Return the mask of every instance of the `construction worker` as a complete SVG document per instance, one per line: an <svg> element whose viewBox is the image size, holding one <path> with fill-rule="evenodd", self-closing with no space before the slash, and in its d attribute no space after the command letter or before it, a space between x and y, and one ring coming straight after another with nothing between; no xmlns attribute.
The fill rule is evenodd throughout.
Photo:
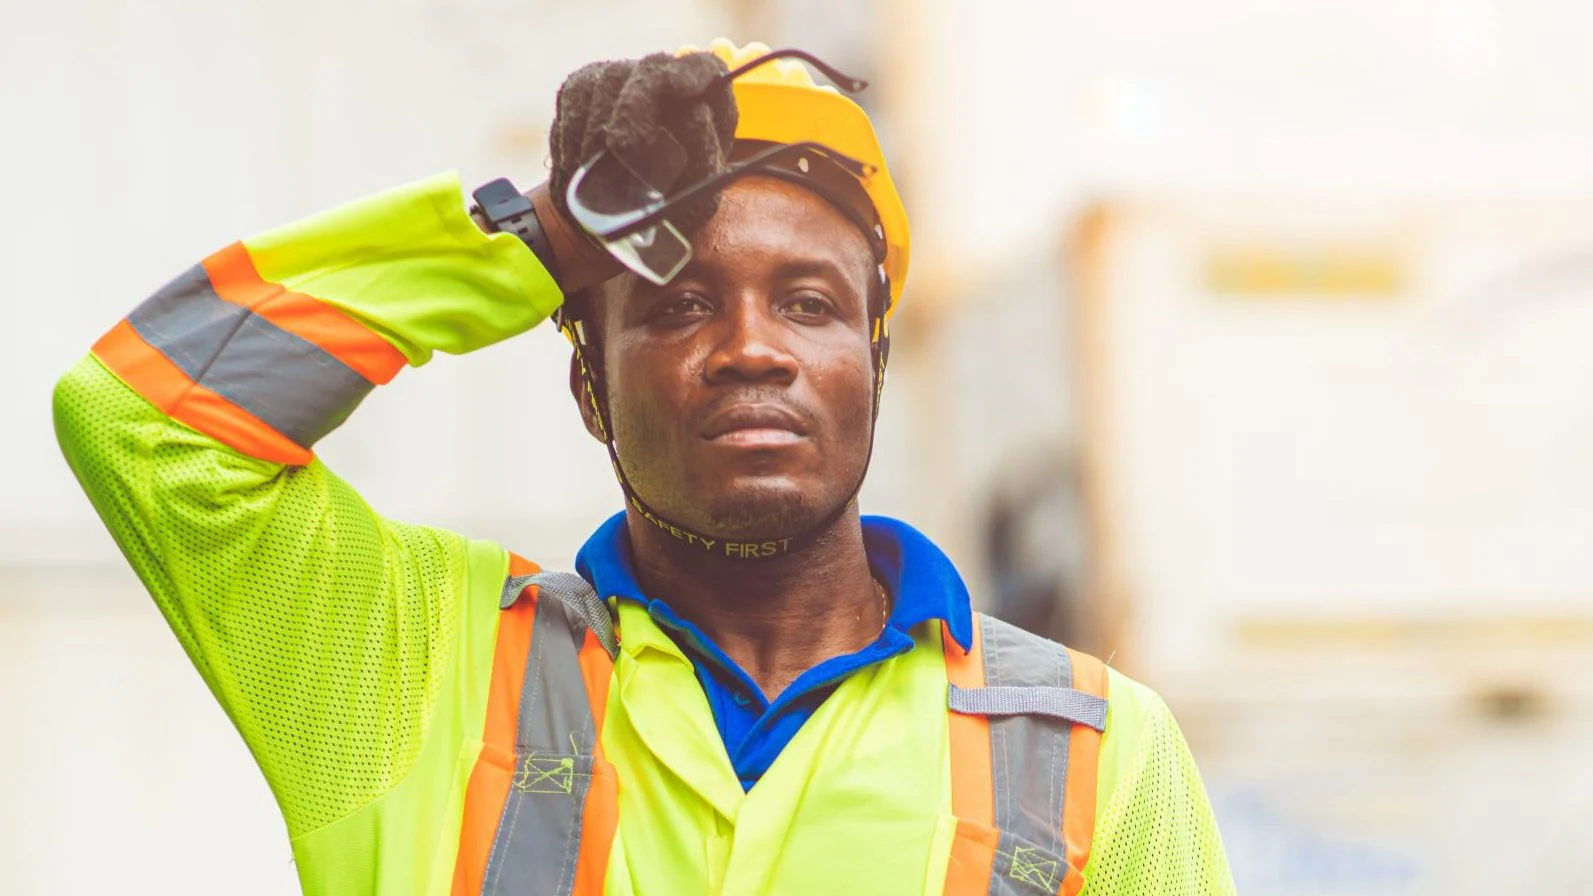
<svg viewBox="0 0 1593 896"><path fill-rule="evenodd" d="M469 209L452 174L398 188L225 247L168 284L113 327L57 385L54 416L64 453L98 511L260 765L283 811L301 883L308 894L836 894L1225 894L1233 889L1209 804L1179 728L1156 694L1096 660L976 613L952 563L925 537L898 520L860 516L855 498L872 453L875 415L910 252L907 219L867 116L798 60L717 41L708 50L593 64L571 75L558 94L550 182L522 193L500 180L478 190ZM589 432L609 449L628 506L591 535L572 573L547 572L496 544L382 518L311 452L373 388L440 351L463 354L520 333L553 316L574 346L570 386ZM813 61L845 90L863 85Z"/></svg>

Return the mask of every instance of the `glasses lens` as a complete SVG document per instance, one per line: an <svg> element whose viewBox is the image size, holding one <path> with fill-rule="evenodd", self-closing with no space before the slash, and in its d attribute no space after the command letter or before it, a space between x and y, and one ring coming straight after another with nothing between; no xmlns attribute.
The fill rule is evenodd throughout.
<svg viewBox="0 0 1593 896"><path fill-rule="evenodd" d="M642 217L665 202L665 195L615 154L604 150L573 174L566 198L572 214L583 228L596 235L614 230Z"/></svg>
<svg viewBox="0 0 1593 896"><path fill-rule="evenodd" d="M577 171L567 192L567 204L576 223L599 240L610 254L632 271L659 285L669 282L691 258L690 244L673 224L666 220L624 237L605 239L603 235L632 223L663 206L667 201L665 195L616 154L604 151Z"/></svg>
<svg viewBox="0 0 1593 896"><path fill-rule="evenodd" d="M692 257L689 242L674 225L667 221L622 238L603 243L608 252L628 268L655 284L664 285L674 278Z"/></svg>

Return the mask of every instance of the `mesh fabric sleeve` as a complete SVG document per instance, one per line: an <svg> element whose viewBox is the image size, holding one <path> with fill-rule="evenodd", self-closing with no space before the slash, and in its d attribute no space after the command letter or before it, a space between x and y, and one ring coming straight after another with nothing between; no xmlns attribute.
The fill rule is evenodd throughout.
<svg viewBox="0 0 1593 896"><path fill-rule="evenodd" d="M227 248L179 277L129 314L57 383L53 402L58 439L77 478L201 675L245 739L277 797L293 837L305 835L358 809L401 779L419 751L459 634L460 604L468 590L470 542L452 533L385 520L313 455L313 441L340 423L371 388L440 351L466 352L528 329L558 306L560 291L513 235L483 235L466 215L456 178L444 175L369 198Z"/></svg>
<svg viewBox="0 0 1593 896"><path fill-rule="evenodd" d="M1153 690L1111 670L1109 722L1102 748L1095 834L1085 873L1083 896L1125 896L1129 894L1158 894L1162 896L1232 896L1234 888L1216 821L1192 755L1171 711Z"/></svg>

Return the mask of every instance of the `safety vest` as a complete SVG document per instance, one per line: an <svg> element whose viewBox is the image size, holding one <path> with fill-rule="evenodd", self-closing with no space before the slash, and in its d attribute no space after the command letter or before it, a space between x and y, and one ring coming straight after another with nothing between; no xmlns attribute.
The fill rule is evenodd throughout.
<svg viewBox="0 0 1593 896"><path fill-rule="evenodd" d="M602 737L618 646L610 611L585 580L571 573L539 572L534 565L513 556L502 596L483 746L468 780L452 894L547 894L595 896L604 892L617 825L620 782L605 754ZM1097 758L1107 716L1106 671L1102 662L982 614L975 614L973 646L967 651L942 634L947 680L947 731L951 763L951 810L956 819L944 877L944 895L1079 893L1094 829Z"/></svg>

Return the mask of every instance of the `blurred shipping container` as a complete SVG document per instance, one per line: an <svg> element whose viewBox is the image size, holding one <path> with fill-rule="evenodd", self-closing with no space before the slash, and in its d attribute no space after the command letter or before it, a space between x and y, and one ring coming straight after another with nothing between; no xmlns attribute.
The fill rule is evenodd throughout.
<svg viewBox="0 0 1593 896"><path fill-rule="evenodd" d="M1370 202L1219 194L1138 198L1100 204L1080 220L1069 253L1082 447L1094 526L1091 612L1121 665L1155 682L1179 712L1208 777L1242 893L1466 893L1476 886L1478 833L1486 831L1487 855L1513 870L1489 892L1558 893L1587 870L1587 850L1574 847L1593 801L1593 404L1593 353L1593 202L1489 201Z"/></svg>

